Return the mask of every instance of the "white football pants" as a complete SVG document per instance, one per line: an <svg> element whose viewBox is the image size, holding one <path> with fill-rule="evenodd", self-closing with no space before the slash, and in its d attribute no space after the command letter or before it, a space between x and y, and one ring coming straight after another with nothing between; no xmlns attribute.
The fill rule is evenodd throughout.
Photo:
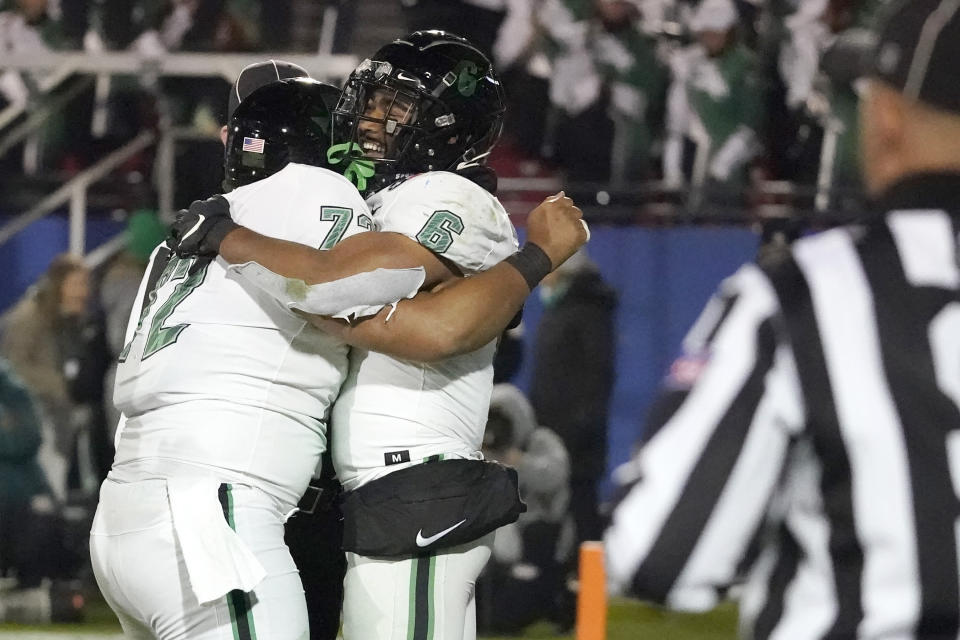
<svg viewBox="0 0 960 640"><path fill-rule="evenodd" d="M490 533L479 540L440 551L428 556L397 560L367 557L348 552L343 611L343 635L345 640L476 640L476 616L475 585L477 578L491 555L494 534Z"/></svg>
<svg viewBox="0 0 960 640"><path fill-rule="evenodd" d="M103 484L90 538L91 556L96 580L107 602L119 618L126 638L132 640L307 640L309 636L305 600L299 575L283 539L285 515L277 501L258 489L237 484L229 485L231 525L266 571L266 577L251 591L234 590L218 600L200 605L189 582L182 551L174 528L165 479L120 483L108 479Z"/></svg>

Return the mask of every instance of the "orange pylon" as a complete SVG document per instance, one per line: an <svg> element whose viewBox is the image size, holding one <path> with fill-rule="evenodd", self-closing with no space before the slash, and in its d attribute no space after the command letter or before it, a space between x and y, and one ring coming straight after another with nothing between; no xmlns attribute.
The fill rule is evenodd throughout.
<svg viewBox="0 0 960 640"><path fill-rule="evenodd" d="M581 544L579 558L579 587L576 626L576 640L606 640L607 599L603 544L597 541L588 541Z"/></svg>

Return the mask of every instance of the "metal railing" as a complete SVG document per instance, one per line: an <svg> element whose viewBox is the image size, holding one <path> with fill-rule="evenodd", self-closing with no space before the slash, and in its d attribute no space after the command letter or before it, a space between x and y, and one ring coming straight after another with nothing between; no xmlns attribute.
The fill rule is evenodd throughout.
<svg viewBox="0 0 960 640"><path fill-rule="evenodd" d="M783 180L761 180L742 187L733 188L718 184L676 186L659 180L649 180L618 187L606 183L565 181L558 177L536 177L532 178L500 178L498 185L498 197L516 223L523 223L526 214L544 198L562 189L577 202L589 221L619 225L662 226L667 225L748 225L773 219L791 219L806 228L819 228L858 222L864 217L864 203L861 190L853 186L821 185ZM832 205L824 209L819 199L826 196Z"/></svg>
<svg viewBox="0 0 960 640"><path fill-rule="evenodd" d="M49 72L37 84L39 93L31 103L12 105L0 112L0 132L25 115L25 120L0 135L0 156L39 130L53 114L61 110L82 91L89 86L89 82L79 82L54 97L51 92L62 86L66 79L76 74L95 76L133 75L142 78L146 85L155 86L158 78L167 76L194 77L221 76L232 83L245 66L268 59L282 59L302 66L317 78L340 82L355 68L357 61L354 56L325 54L313 55L277 53L237 54L174 53L152 58L129 52L109 52L95 55L77 52L49 52L38 54L4 54L0 70L12 69L24 72ZM0 246L33 222L51 213L70 201L70 251L82 255L84 248L87 189L135 154L156 143L158 148L155 176L161 213L168 215L173 208L173 178L174 146L177 140L210 137L195 130L172 127L169 117L162 113L157 132L144 132L93 166L78 175L0 229ZM41 106L28 114L34 102Z"/></svg>
<svg viewBox="0 0 960 640"><path fill-rule="evenodd" d="M86 198L89 186L102 179L117 167L137 153L154 144L157 138L155 132L145 131L119 149L105 157L92 167L85 170L44 198L35 205L0 228L0 246L34 222L50 214L69 202L70 221L69 250L76 255L83 255L85 246Z"/></svg>
<svg viewBox="0 0 960 640"><path fill-rule="evenodd" d="M342 80L356 67L357 57L349 55L319 55L295 53L171 53L156 57L151 57L129 52L111 52L92 54L77 52L51 52L40 54L4 54L0 68L34 72L53 70L55 75L84 74L108 74L112 75L204 77L221 76L232 83L245 66L268 59L280 59L300 65L318 79Z"/></svg>

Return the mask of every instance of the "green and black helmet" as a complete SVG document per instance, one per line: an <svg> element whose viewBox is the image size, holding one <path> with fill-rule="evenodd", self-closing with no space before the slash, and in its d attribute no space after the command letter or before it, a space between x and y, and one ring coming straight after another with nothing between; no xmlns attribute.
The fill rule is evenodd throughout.
<svg viewBox="0 0 960 640"><path fill-rule="evenodd" d="M331 149L331 162L347 162L349 158L356 158L366 174L366 191L374 191L408 175L435 170L454 170L461 166L483 163L501 134L505 107L502 87L488 58L466 39L441 31L418 31L388 44L358 66L348 79L334 114L334 145Z"/></svg>
<svg viewBox="0 0 960 640"><path fill-rule="evenodd" d="M308 78L292 78L269 83L257 89L241 101L229 119L224 164L225 176L223 186L225 191L263 179L279 171L292 162L329 168L327 157L331 141L331 114L339 99L340 91L337 87Z"/></svg>

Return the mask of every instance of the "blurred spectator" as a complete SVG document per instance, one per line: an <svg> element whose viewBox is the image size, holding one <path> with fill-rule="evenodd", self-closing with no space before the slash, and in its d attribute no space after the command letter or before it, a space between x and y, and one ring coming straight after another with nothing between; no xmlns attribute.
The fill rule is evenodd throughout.
<svg viewBox="0 0 960 640"><path fill-rule="evenodd" d="M60 48L64 45L58 18L48 6L47 0L14 0L3 5L8 9L0 12L0 61L7 54L34 55ZM64 143L65 124L63 116L53 115L42 129L28 138L23 148L22 166L26 173L34 174L42 168L45 155L56 152ZM9 105L24 107L37 101L37 82L46 72L34 72L28 73L12 69L4 69L0 65L0 110ZM6 160L10 167L16 161L12 154Z"/></svg>
<svg viewBox="0 0 960 640"><path fill-rule="evenodd" d="M445 30L468 39L491 58L496 38L507 9L508 0L400 0L408 31L431 29Z"/></svg>
<svg viewBox="0 0 960 640"><path fill-rule="evenodd" d="M608 181L624 187L627 181L652 178L650 159L656 144L655 133L661 126L667 79L665 65L660 61L658 32L664 21L670 0L509 0L507 14L493 50L503 78L509 104L505 135L522 153L550 158L574 181ZM545 101L550 103L549 111L542 108Z"/></svg>
<svg viewBox="0 0 960 640"><path fill-rule="evenodd" d="M49 51L58 48L62 42L59 23L48 13L48 0L15 0L11 5L3 5L5 10L0 11L0 52L12 54L30 54ZM5 70L0 75L0 94L7 103L24 104L30 99L32 79L14 70Z"/></svg>
<svg viewBox="0 0 960 640"><path fill-rule="evenodd" d="M40 283L25 295L12 311L0 348L14 369L26 383L53 428L55 452L67 463L68 475L54 490L57 495L65 495L69 489L78 489L84 495L94 492L108 469L112 458L103 422L103 378L106 365L106 350L101 327L88 308L90 295L89 274L81 259L63 253L54 259Z"/></svg>
<svg viewBox="0 0 960 640"><path fill-rule="evenodd" d="M187 50L202 51L250 48L248 43L258 40L261 3L257 0L85 0L65 0L71 7L69 13L73 15L90 15L90 30L85 41L85 47L92 52L104 49L130 49L146 56L158 56L168 51Z"/></svg>
<svg viewBox="0 0 960 640"><path fill-rule="evenodd" d="M873 37L866 28L874 24L886 0L868 0L860 2L849 0L829 0L822 19L830 33L830 42L824 49L820 65L824 103L819 114L824 130L824 137L835 136L835 151L831 154L821 153L822 172L829 171L828 177L830 186L837 190L837 195L846 195L855 190L858 194L861 189L859 154L860 149L859 130L859 97L856 87L856 82L865 66L864 62L873 48Z"/></svg>
<svg viewBox="0 0 960 640"><path fill-rule="evenodd" d="M39 415L28 392L5 361L0 358L0 575L15 575L19 589L39 586L41 578L55 575L48 560L52 549L50 528L42 525L54 508L49 486L37 459L42 439Z"/></svg>
<svg viewBox="0 0 960 640"><path fill-rule="evenodd" d="M828 28L822 19L828 0L814 0L798 3L790 3L782 1L774 4L767 15L767 27L761 35L760 55L770 87L765 100L764 140L767 153L764 165L768 175L776 179L797 180L810 184L815 180L821 141L819 134L821 124L808 114L808 105L817 103L820 58L831 38Z"/></svg>
<svg viewBox="0 0 960 640"><path fill-rule="evenodd" d="M783 20L787 34L779 55L779 70L787 89L785 98L786 106L792 110L803 108L813 91L822 53L828 45L831 38L830 30L823 19L827 8L828 0L808 0L799 5L796 11Z"/></svg>
<svg viewBox="0 0 960 640"><path fill-rule="evenodd" d="M759 152L757 130L760 123L762 98L757 57L737 38L738 13L732 0L702 0L695 10L690 22L691 31L696 35L697 43L678 51L670 62L673 75L667 106L667 140L664 153L664 179L670 186L678 186L684 183L687 166L691 168L692 180L696 186L702 186L706 180L733 188L742 188L746 183L748 163ZM695 147L694 153L688 153L684 147L690 142Z"/></svg>
<svg viewBox="0 0 960 640"><path fill-rule="evenodd" d="M819 171L824 173L831 187L846 191L855 188L859 191L861 185L859 154L860 147L859 134L859 97L854 82L857 78L825 74L822 78L822 100L819 113L814 105L810 114L817 116L824 131L824 141L817 166ZM837 39L825 53L824 64L832 57L836 57L850 37L857 38L852 29ZM827 142L830 136L835 136L835 144L831 155Z"/></svg>
<svg viewBox="0 0 960 640"><path fill-rule="evenodd" d="M578 542L598 539L602 529L598 508L598 484L606 469L606 453L608 406L614 383L615 337L614 318L617 296L582 249L540 284L540 295L545 307L536 335L530 398L539 423L554 430L573 455L571 479L571 510L576 525Z"/></svg>
<svg viewBox="0 0 960 640"><path fill-rule="evenodd" d="M0 576L8 579L6 587L0 591L0 622L44 623L79 621L83 604L75 579L88 554L85 550L87 522L81 530L66 520L39 462L42 451L42 425L40 415L28 391L5 361L0 358Z"/></svg>
<svg viewBox="0 0 960 640"><path fill-rule="evenodd" d="M530 403L519 389L509 384L498 384L493 389L483 446L484 456L517 468L521 496L528 508L518 521L497 530L493 547L493 556L478 584L479 630L483 633L517 633L532 622L547 618L566 624L571 621L561 619L561 610L566 609L565 566L572 552L572 525L569 515L569 457L559 437L548 428L538 426Z"/></svg>
<svg viewBox="0 0 960 640"><path fill-rule="evenodd" d="M636 3L623 0L597 0L597 13L603 28L596 39L597 60L608 79L609 94L609 114L614 124L614 133L611 162L611 180L621 187L628 180L647 179L651 178L649 162L654 133L660 128L667 83L667 74L657 55L657 41L642 28L641 18L647 20Z"/></svg>
<svg viewBox="0 0 960 640"><path fill-rule="evenodd" d="M533 13L540 0L505 0L504 5L505 13L492 48L492 57L498 70L503 73L515 64L522 61L529 52L535 36Z"/></svg>
<svg viewBox="0 0 960 640"><path fill-rule="evenodd" d="M613 137L613 124L607 114L603 90L603 78L598 68L592 46L595 27L593 0L543 0L536 13L537 25L544 35L544 50L549 60L549 99L553 114L545 143L545 153L575 181L606 181L610 174L610 153Z"/></svg>
<svg viewBox="0 0 960 640"><path fill-rule="evenodd" d="M153 54L165 39L182 37L182 29L163 27L165 21L172 12L172 2L168 0L61 0L65 17L83 21L83 47L90 53L96 53L105 49L118 50L130 48L143 54ZM78 25L74 24L68 26L71 32L78 30Z"/></svg>
<svg viewBox="0 0 960 640"><path fill-rule="evenodd" d="M64 322L72 322L86 312L89 295L89 274L81 259L62 254L54 259L40 283L25 295L12 311L10 321L3 338L3 350L17 372L27 383L48 416L63 426L70 423L70 398L59 346L59 325ZM58 440L69 440L62 433L58 433Z"/></svg>
<svg viewBox="0 0 960 640"><path fill-rule="evenodd" d="M776 76L773 80L783 86L782 104L771 103L769 142L775 174L801 183L812 184L821 179L847 197L860 193L858 150L858 96L855 82L864 66L864 57L873 48L871 30L889 0L808 0L794 5L790 13L783 16L782 42L778 44Z"/></svg>
<svg viewBox="0 0 960 640"><path fill-rule="evenodd" d="M90 26L83 43L87 52L93 54L109 49L133 51L147 59L160 58L169 52L192 51L212 52L227 51L252 51L259 47L263 8L262 0L104 0L96 2L87 0ZM128 76L99 76L93 114L85 123L96 139L104 139L111 148L125 142L145 129L161 125L184 126L214 136L226 107L225 97L230 85L211 68L211 77L167 76L145 73ZM199 169L220 153L217 145L201 139L180 142L176 147L177 202L187 204L196 194L191 178L208 173ZM277 1L279 16L289 5L289 0ZM102 156L102 145L98 145L97 157ZM273 34L275 24L272 18L269 24ZM70 0L79 4L85 0Z"/></svg>
<svg viewBox="0 0 960 640"><path fill-rule="evenodd" d="M115 408L112 400L117 358L125 345L125 335L130 314L137 296L140 283L153 250L165 238L166 228L154 211L142 209L133 213L127 223L125 249L116 255L105 267L99 283L99 303L103 313L108 354L110 363L104 378L104 409L108 442L112 442L120 414Z"/></svg>
<svg viewBox="0 0 960 640"><path fill-rule="evenodd" d="M202 51L248 50L257 46L268 31L271 44L282 45L289 41L291 0L253 0L59 0L66 28L75 40L74 32L85 30L81 35L85 49L92 53L106 49L118 50L130 49L146 56L158 56L167 51L185 50Z"/></svg>
<svg viewBox="0 0 960 640"><path fill-rule="evenodd" d="M260 22L260 48L265 51L288 51L293 49L291 45L293 25L293 0L268 0L268 4L262 1L259 14ZM343 31L352 17L352 3L337 0L338 15L336 35L338 38L335 43L333 52L342 53L342 49L337 47L343 45ZM349 3L351 7L345 7Z"/></svg>
<svg viewBox="0 0 960 640"><path fill-rule="evenodd" d="M40 415L29 393L5 361L0 358L0 577L7 578L0 592L0 621L25 623L76 622L81 619L84 602L81 583L76 580L88 556L86 540L90 522L77 519L77 509L62 510L41 467L40 460L43 450L42 424Z"/></svg>
<svg viewBox="0 0 960 640"><path fill-rule="evenodd" d="M536 160L541 156L548 116L550 65L540 47L541 37L535 24L534 12L541 0L508 0L506 16L498 33L493 52L495 65L503 84L507 103L507 109L504 122L504 138L493 156L516 149L527 163L527 168L520 175L534 174L538 168Z"/></svg>

